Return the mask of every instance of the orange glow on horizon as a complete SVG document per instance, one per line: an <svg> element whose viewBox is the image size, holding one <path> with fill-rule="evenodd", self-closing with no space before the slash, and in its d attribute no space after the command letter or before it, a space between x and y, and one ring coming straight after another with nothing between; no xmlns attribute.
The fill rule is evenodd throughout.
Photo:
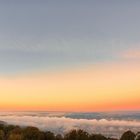
<svg viewBox="0 0 140 140"><path fill-rule="evenodd" d="M35 110L41 111L45 110L50 111L104 111L127 110L140 110L140 85L139 87L140 79L140 66L137 64L121 64L115 63L117 64L104 64L89 66L85 68L70 69L62 71L52 72L44 72L36 73L29 75L19 75L8 77L0 77L0 91L1 95L0 104L0 110L13 110L17 111L30 110L36 111Z"/></svg>

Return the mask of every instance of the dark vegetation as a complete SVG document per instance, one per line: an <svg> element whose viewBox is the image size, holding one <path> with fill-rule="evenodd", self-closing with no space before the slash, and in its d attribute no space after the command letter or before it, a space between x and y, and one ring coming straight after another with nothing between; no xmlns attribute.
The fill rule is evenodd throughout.
<svg viewBox="0 0 140 140"><path fill-rule="evenodd" d="M108 138L100 134L90 134L82 130L72 130L63 136L60 134L55 135L55 134L49 131L44 132L39 130L38 128L30 126L23 128L22 128L18 126L10 125L0 124L0 140L118 140L114 138ZM136 134L130 131L127 131L121 136L120 140L140 140L140 132Z"/></svg>

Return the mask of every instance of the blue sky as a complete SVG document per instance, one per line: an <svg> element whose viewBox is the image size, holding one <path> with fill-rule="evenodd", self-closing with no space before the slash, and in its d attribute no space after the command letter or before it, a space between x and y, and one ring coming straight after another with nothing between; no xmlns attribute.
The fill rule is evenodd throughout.
<svg viewBox="0 0 140 140"><path fill-rule="evenodd" d="M12 1L0 1L0 70L0 74L9 74L20 72L24 72L38 70L47 70L51 68L56 69L60 67L65 67L69 66L82 65L115 61L122 61L118 54L126 50L133 49L139 49L140 26L140 17L139 19L140 11L140 2L135 0L134 1L128 0L116 0L118 1L112 0L65 0L47 0L41 1L37 0L23 1L14 0Z"/></svg>

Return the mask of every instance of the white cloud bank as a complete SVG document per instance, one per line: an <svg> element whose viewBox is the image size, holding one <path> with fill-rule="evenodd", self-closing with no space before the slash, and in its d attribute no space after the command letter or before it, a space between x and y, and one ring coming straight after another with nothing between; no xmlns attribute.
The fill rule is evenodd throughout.
<svg viewBox="0 0 140 140"><path fill-rule="evenodd" d="M100 133L106 135L104 136L120 137L123 132L129 129L135 132L139 131L140 129L140 122L138 121L134 121L116 120L108 120L104 119L98 120L94 119L90 120L86 119L74 119L63 117L51 117L27 116L19 116L15 115L9 116L0 116L0 120L3 121L8 122L6 123L11 124L23 126L34 126L44 131L51 131L57 134L58 133L65 133L71 130L72 129L82 129L90 133Z"/></svg>

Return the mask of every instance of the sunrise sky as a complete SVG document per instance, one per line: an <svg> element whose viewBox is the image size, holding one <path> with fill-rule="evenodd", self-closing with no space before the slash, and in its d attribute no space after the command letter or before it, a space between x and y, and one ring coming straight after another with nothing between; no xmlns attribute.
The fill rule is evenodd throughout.
<svg viewBox="0 0 140 140"><path fill-rule="evenodd" d="M133 1L129 0L125 1L119 0L115 1L111 0L68 0L26 0L22 1L18 0L8 1L0 1L0 110L5 111L23 111L27 110L46 111L103 111L136 110L140 110L140 27L139 29L140 21L139 14L140 16L140 1Z"/></svg>

